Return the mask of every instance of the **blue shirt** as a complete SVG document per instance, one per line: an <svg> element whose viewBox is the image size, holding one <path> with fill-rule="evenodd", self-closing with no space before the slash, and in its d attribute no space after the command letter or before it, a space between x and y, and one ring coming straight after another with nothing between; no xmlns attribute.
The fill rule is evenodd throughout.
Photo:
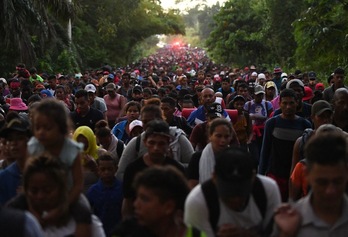
<svg viewBox="0 0 348 237"><path fill-rule="evenodd" d="M206 121L206 111L203 105L199 106L196 111L195 109L190 115L187 120L188 123L193 127L198 124L202 123ZM224 109L223 111L223 116L230 121L230 118L228 114Z"/></svg>
<svg viewBox="0 0 348 237"><path fill-rule="evenodd" d="M17 188L21 185L22 181L22 175L20 170L17 164L17 162L14 162L5 169L4 170L0 172L0 205L4 205L11 199L17 195Z"/></svg>
<svg viewBox="0 0 348 237"><path fill-rule="evenodd" d="M105 229L106 236L110 236L115 227L118 225L121 220L121 211L123 196L122 187L122 183L118 179L114 178L114 184L110 187L106 187L100 179L96 184L95 184L90 187L86 195L91 205L94 214L99 217L103 225L104 231Z"/></svg>

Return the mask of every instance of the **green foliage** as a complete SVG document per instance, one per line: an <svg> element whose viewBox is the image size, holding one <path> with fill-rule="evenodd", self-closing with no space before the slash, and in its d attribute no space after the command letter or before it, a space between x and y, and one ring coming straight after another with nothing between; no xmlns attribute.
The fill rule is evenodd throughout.
<svg viewBox="0 0 348 237"><path fill-rule="evenodd" d="M346 68L348 65L348 20L346 16L348 13L348 3L341 1L312 1L308 0L306 3L308 8L294 24L295 32L295 37L298 44L295 55L299 66L306 69L329 72L338 66L342 66Z"/></svg>
<svg viewBox="0 0 348 237"><path fill-rule="evenodd" d="M250 64L267 65L271 69L275 65L279 65L289 71L299 68L303 71L313 70L320 74L328 73L338 66L348 67L348 20L346 16L348 12L348 2L338 0L294 0L290 1L278 0L228 0L214 18L214 29L209 36L206 42L210 56L218 63L232 63L236 66L242 66Z"/></svg>
<svg viewBox="0 0 348 237"><path fill-rule="evenodd" d="M234 1L228 1L214 17L215 23L214 28L206 42L207 47L211 57L218 62L231 63L239 65L254 63L260 63L262 60L262 55L266 53L265 46L261 39L262 21L262 16L257 14L253 7L258 5L258 0L238 0Z"/></svg>
<svg viewBox="0 0 348 237"><path fill-rule="evenodd" d="M140 52L147 53L136 49L137 45L151 36L158 34L185 34L185 28L181 16L175 11L164 12L158 0L87 0L73 1L73 5L69 4L67 0L3 0L0 4L0 45L3 49L4 59L0 65L0 74L7 73L6 68L12 68L19 62L23 62L29 67L36 66L38 70L50 72L57 71L65 72L72 71L77 71L81 68L97 68L106 62L112 65L129 63L134 57L139 57ZM67 22L72 18L73 32L72 43L67 37ZM138 53L133 53L135 49Z"/></svg>

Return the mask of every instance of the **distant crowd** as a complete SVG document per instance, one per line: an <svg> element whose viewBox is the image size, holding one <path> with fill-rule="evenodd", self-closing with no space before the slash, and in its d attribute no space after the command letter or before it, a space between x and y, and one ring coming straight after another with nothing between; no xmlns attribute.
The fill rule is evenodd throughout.
<svg viewBox="0 0 348 237"><path fill-rule="evenodd" d="M175 46L171 48L160 49L157 53L125 67L115 68L109 65L93 70L69 74L47 74L19 63L11 77L0 79L0 231L14 236L155 236L159 237L212 236L345 236L348 231L348 200L346 195L348 176L348 89L343 68L338 67L324 79L319 80L315 72L285 72L278 65L270 70L251 65L241 69L213 63L202 49Z"/></svg>

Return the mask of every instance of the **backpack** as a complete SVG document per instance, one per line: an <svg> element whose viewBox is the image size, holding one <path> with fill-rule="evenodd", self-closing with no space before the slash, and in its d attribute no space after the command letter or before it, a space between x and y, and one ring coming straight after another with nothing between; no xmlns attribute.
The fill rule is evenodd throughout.
<svg viewBox="0 0 348 237"><path fill-rule="evenodd" d="M124 142L122 140L118 139L116 150L119 160L120 159L122 155L124 148Z"/></svg>
<svg viewBox="0 0 348 237"><path fill-rule="evenodd" d="M215 234L217 231L217 226L220 214L219 199L215 184L213 183L212 178L201 185L202 191L207 204L209 215L209 221ZM267 208L267 198L265 190L261 181L257 176L255 179L251 194L254 198L256 205L260 212L263 219L264 219L266 214ZM272 231L273 223L272 219L264 231L263 235L268 236Z"/></svg>
<svg viewBox="0 0 348 237"><path fill-rule="evenodd" d="M313 129L309 128L308 128L306 129L305 129L302 136L300 140L299 147L299 156L300 160L304 160L305 159L304 152L304 148L307 141L311 136L312 134L313 136Z"/></svg>

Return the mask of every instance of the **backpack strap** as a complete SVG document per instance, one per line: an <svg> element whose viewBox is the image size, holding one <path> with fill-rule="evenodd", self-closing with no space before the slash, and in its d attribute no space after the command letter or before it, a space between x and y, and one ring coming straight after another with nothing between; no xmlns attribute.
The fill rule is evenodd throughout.
<svg viewBox="0 0 348 237"><path fill-rule="evenodd" d="M252 192L253 197L256 204L261 214L263 220L265 219L267 208L267 198L265 190L263 185L260 179L256 176L255 179ZM264 228L261 236L270 236L272 232L273 228L273 216L271 219L265 228Z"/></svg>
<svg viewBox="0 0 348 237"><path fill-rule="evenodd" d="M202 184L201 186L204 197L207 205L209 216L209 221L214 232L215 234L217 231L217 226L220 213L220 209L218 195L215 184L214 184L212 179L210 179Z"/></svg>
<svg viewBox="0 0 348 237"><path fill-rule="evenodd" d="M136 139L136 152L138 153L140 149L141 138L141 134L139 134Z"/></svg>
<svg viewBox="0 0 348 237"><path fill-rule="evenodd" d="M122 140L118 139L116 150L118 157L119 158L121 158L124 148L124 142Z"/></svg>
<svg viewBox="0 0 348 237"><path fill-rule="evenodd" d="M267 200L265 191L263 185L261 181L258 177L255 177L255 179L252 190L252 195L257 206L260 212L263 219L265 218L266 210L267 212Z"/></svg>
<svg viewBox="0 0 348 237"><path fill-rule="evenodd" d="M215 234L217 231L217 226L220 213L219 199L215 184L213 183L212 178L201 185L202 190L208 209L209 217L209 221ZM267 198L265 190L263 185L261 181L257 176L255 179L252 191L252 195L257 207L261 214L263 220L266 214L267 208ZM272 232L273 223L272 219L264 231L265 234Z"/></svg>

